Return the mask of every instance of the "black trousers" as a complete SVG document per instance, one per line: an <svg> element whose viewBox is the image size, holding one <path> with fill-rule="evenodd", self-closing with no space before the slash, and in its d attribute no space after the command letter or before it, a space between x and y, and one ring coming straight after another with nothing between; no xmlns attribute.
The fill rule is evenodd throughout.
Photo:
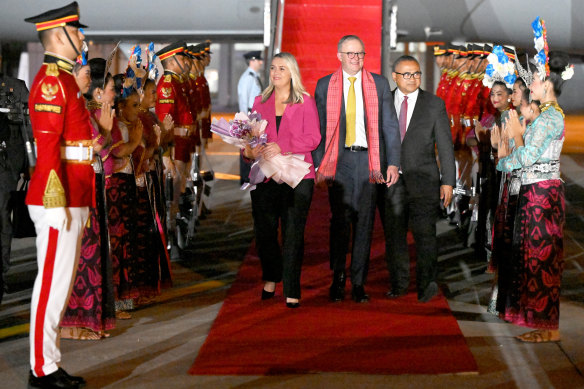
<svg viewBox="0 0 584 389"><path fill-rule="evenodd" d="M240 153L239 160L240 184L241 185L250 181L249 178L252 162L248 162L244 159L242 155Z"/></svg>
<svg viewBox="0 0 584 389"><path fill-rule="evenodd" d="M369 174L368 151L353 152L345 150L339 157L335 179L329 189L329 201L332 214L330 228L330 266L333 271L344 271L346 266L346 255L349 249L349 243L352 242L351 259L351 285L365 285L369 266L371 240L374 217L377 185L369 182Z"/></svg>
<svg viewBox="0 0 584 389"><path fill-rule="evenodd" d="M439 215L439 197L419 197L414 193L409 193L401 176L398 182L390 187L383 189L384 195L384 200L380 206L380 212L383 220L386 248L386 259L390 277L391 286L394 291L407 290L410 282L410 259L407 241L408 221L414 237L416 252L416 284L419 298L430 282L436 281L437 271L437 248L436 225Z"/></svg>
<svg viewBox="0 0 584 389"><path fill-rule="evenodd" d="M2 271L4 273L8 272L10 265L11 246L12 236L12 224L9 204L10 198L10 192L0 191L0 250L3 264Z"/></svg>
<svg viewBox="0 0 584 389"><path fill-rule="evenodd" d="M304 231L313 193L314 185L314 179L304 179L293 190L288 184L278 184L272 180L258 184L251 194L256 244L262 268L262 277L263 281L278 282L283 280L284 296L291 298L301 298L300 283L301 269L304 251ZM281 220L282 232L282 248L280 248L278 237L278 226Z"/></svg>

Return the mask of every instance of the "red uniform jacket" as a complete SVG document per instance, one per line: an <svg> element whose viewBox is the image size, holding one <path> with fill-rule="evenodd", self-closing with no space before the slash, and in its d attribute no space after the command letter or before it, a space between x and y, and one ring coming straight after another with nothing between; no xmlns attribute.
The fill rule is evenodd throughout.
<svg viewBox="0 0 584 389"><path fill-rule="evenodd" d="M166 70L163 76L158 83L157 90L157 100L155 110L160 121L163 121L166 115L170 114L174 120L175 126L193 126L193 118L190 109L188 98L178 75L168 70Z"/></svg>
<svg viewBox="0 0 584 389"><path fill-rule="evenodd" d="M31 179L26 200L28 205L43 205L47 208L63 206L72 207L94 206L94 171L91 160L79 161L61 159L62 146L78 146L80 142L86 147L92 146L92 127L88 110L86 109L85 102L71 72L74 62L53 55L45 54L44 62L32 83L29 99L30 118L37 147L37 164ZM58 194L51 200L47 200L47 194ZM65 200L62 202L63 192ZM55 180L55 174L59 181Z"/></svg>
<svg viewBox="0 0 584 389"><path fill-rule="evenodd" d="M194 132L191 136L191 139L194 145L200 145L199 124L197 120L197 117L201 109L200 106L201 103L199 91L197 89L196 80L196 76L190 72L187 83L189 89L188 92L190 108L193 119L194 127Z"/></svg>
<svg viewBox="0 0 584 389"><path fill-rule="evenodd" d="M203 73L199 78L200 83L201 87L200 91L201 95L201 106L205 109L209 109L211 105L210 89L207 81ZM201 138L208 139L212 137L212 133L210 131L210 126L211 122L210 118L211 116L210 111L207 117L202 118L201 125L202 126L201 131Z"/></svg>

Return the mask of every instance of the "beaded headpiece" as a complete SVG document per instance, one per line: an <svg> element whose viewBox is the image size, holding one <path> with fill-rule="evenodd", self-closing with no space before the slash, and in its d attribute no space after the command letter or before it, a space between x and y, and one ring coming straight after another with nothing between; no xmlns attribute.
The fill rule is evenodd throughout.
<svg viewBox="0 0 584 389"><path fill-rule="evenodd" d="M528 86L532 83L533 79L533 74L529 68L529 59L527 53L526 54L527 69L523 68L520 61L519 60L516 51L515 53L516 58L515 65L516 69L519 76L524 82L526 86Z"/></svg>

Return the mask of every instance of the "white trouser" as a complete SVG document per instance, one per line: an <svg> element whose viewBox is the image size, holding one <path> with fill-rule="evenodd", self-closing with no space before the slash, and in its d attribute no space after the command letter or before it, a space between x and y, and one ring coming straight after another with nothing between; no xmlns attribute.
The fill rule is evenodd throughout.
<svg viewBox="0 0 584 389"><path fill-rule="evenodd" d="M28 205L31 218L34 223L37 236L36 241L38 272L34 285L31 302L30 343L30 361L33 373L38 377L48 375L58 370L61 357L59 346L59 325L68 303L79 259L82 233L87 221L89 211L89 207L70 207L65 208L70 218L69 224L61 230L56 230L48 226L45 220L46 211L43 206Z"/></svg>

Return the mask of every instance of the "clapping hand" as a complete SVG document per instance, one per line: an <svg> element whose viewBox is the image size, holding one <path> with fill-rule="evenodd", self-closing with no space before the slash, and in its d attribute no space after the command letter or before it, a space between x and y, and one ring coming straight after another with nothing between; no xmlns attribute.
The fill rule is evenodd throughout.
<svg viewBox="0 0 584 389"><path fill-rule="evenodd" d="M101 113L98 124L104 131L110 132L113 126L113 122L115 117L115 111L112 107L111 103L103 102L101 109Z"/></svg>
<svg viewBox="0 0 584 389"><path fill-rule="evenodd" d="M501 139L501 130L499 126L495 125L492 130L490 138L492 147L497 149L500 145Z"/></svg>
<svg viewBox="0 0 584 389"><path fill-rule="evenodd" d="M167 114L164 118L162 123L165 131L167 131L167 132L172 130L174 126L174 122L172 116L169 114Z"/></svg>
<svg viewBox="0 0 584 389"><path fill-rule="evenodd" d="M507 125L508 124L504 123L503 126L500 136L501 138L499 143L498 154L497 153L498 158L502 158L507 156L508 154L509 156L509 139L510 141Z"/></svg>
<svg viewBox="0 0 584 389"><path fill-rule="evenodd" d="M154 132L156 136L156 145L158 146L160 145L161 133L162 132L160 127L158 124L154 124L153 127Z"/></svg>
<svg viewBox="0 0 584 389"><path fill-rule="evenodd" d="M524 120L522 123L519 119L517 112L512 109L509 113L509 117L506 122L507 129L509 137L515 138L522 137L525 131L526 127Z"/></svg>

